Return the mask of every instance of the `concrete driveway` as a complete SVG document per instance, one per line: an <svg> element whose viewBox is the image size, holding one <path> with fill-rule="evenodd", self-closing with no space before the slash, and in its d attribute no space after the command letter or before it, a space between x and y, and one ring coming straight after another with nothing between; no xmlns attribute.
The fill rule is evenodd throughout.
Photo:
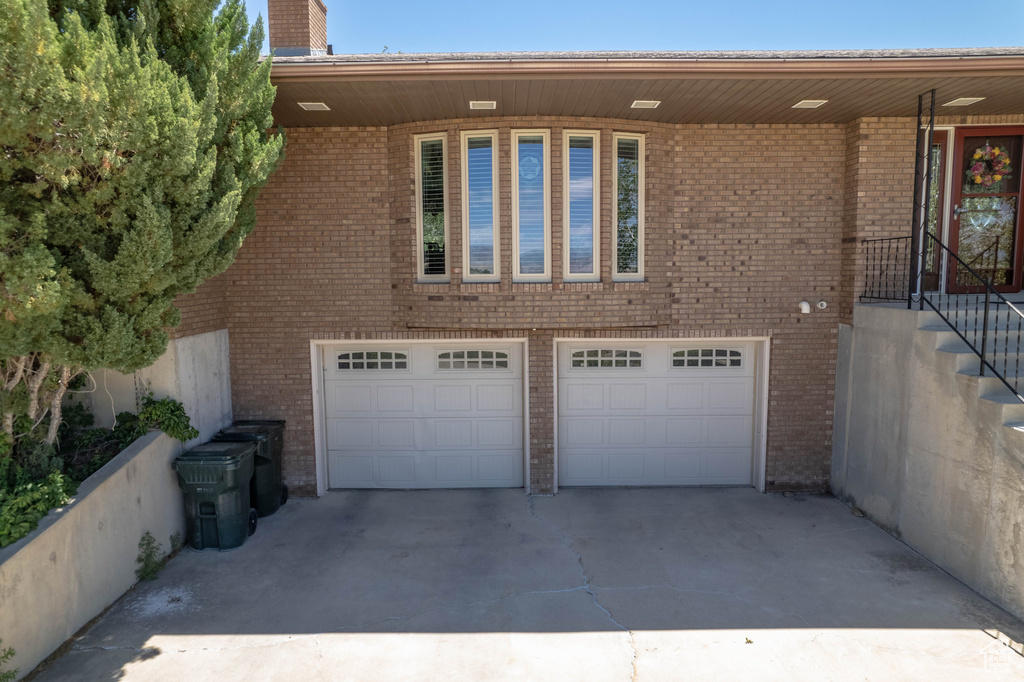
<svg viewBox="0 0 1024 682"><path fill-rule="evenodd" d="M1024 659L1000 640L1024 641L1023 625L831 497L762 495L751 489L575 489L550 497L528 497L520 490L334 492L316 501L294 500L267 519L243 547L228 552L184 550L154 582L141 584L118 602L58 660L40 674L37 680L588 680L1007 680L1024 678Z"/></svg>

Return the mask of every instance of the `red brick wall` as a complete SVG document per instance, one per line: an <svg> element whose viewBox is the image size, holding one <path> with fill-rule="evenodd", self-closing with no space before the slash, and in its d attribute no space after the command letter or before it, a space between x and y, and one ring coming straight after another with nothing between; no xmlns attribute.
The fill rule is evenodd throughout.
<svg viewBox="0 0 1024 682"><path fill-rule="evenodd" d="M179 326L168 330L172 338L180 338L227 328L225 292L227 277L223 274L205 281L193 294L178 297L175 302L181 313L182 322Z"/></svg>
<svg viewBox="0 0 1024 682"><path fill-rule="evenodd" d="M529 336L531 489L542 492L554 487L552 347L555 336L768 336L772 337L768 443L769 489L825 489L828 476L837 307L805 317L796 312L800 299L838 301L846 130L841 126L675 126L619 121L544 118L514 121L514 127L550 128L552 143L552 283L512 284L511 271L509 121L497 119L410 125L389 129L290 129L286 161L261 194L257 227L226 274L235 416L288 419L285 476L296 492L310 494L315 488L310 353L311 339ZM602 130L602 282L570 285L561 280L561 129L566 127ZM459 131L470 127L499 128L502 281L497 284L461 284ZM452 284L416 284L412 134L448 130ZM611 131L647 133L646 276L644 283L611 283ZM822 161L812 167L799 162L804 154Z"/></svg>
<svg viewBox="0 0 1024 682"><path fill-rule="evenodd" d="M326 6L319 0L268 0L268 11L269 41L271 50L279 48L310 48L316 50L326 50Z"/></svg>
<svg viewBox="0 0 1024 682"><path fill-rule="evenodd" d="M826 489L829 475L837 325L848 320L863 276L858 246L863 239L909 233L914 145L912 120L866 118L847 125L794 126L712 125L676 126L629 121L556 118L494 119L435 122L382 129L309 128L288 130L287 158L258 199L258 225L228 272L179 301L185 318L179 336L230 326L234 412L238 416L288 419L285 476L299 495L316 491L309 341L316 339L528 337L530 372L530 486L539 493L554 486L553 338L558 337L695 337L762 336L771 338L766 477L769 490ZM510 128L550 128L552 147L552 283L511 283ZM462 285L460 130L499 128L501 283ZM561 129L601 130L601 283L562 282ZM451 284L416 284L413 134L445 131L448 135ZM612 131L646 133L646 282L611 283ZM828 302L828 309L803 316L796 307L800 300ZM1020 122L959 118L948 123Z"/></svg>

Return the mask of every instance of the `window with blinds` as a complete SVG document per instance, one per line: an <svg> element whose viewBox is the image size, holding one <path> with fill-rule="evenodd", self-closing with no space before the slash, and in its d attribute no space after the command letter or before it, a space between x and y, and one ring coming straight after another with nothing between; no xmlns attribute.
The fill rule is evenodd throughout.
<svg viewBox="0 0 1024 682"><path fill-rule="evenodd" d="M513 257L515 281L550 281L550 229L549 130L513 130L512 134L513 224Z"/></svg>
<svg viewBox="0 0 1024 682"><path fill-rule="evenodd" d="M499 241L497 151L497 131L473 131L462 133L463 211L463 281L499 281L499 263L494 250Z"/></svg>
<svg viewBox="0 0 1024 682"><path fill-rule="evenodd" d="M595 281L599 279L599 242L598 229L600 212L598 199L599 175L599 132L565 131L563 139L564 160L563 196L567 196L563 221L565 231L563 239L563 276L566 281Z"/></svg>
<svg viewBox="0 0 1024 682"><path fill-rule="evenodd" d="M615 256L613 260L613 279L624 281L643 280L644 241L644 136L617 133L613 135L615 184L616 192L613 215Z"/></svg>
<svg viewBox="0 0 1024 682"><path fill-rule="evenodd" d="M419 280L424 281L449 281L448 256L446 246L448 239L446 213L446 135L442 134L415 136L416 154L416 206Z"/></svg>

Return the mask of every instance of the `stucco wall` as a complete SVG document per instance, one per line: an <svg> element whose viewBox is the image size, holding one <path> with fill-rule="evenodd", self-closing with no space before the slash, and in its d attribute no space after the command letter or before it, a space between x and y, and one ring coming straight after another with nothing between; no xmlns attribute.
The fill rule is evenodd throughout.
<svg viewBox="0 0 1024 682"><path fill-rule="evenodd" d="M1000 390L993 379L981 380L969 374L959 374L956 356L936 351L936 335L918 330L919 325L932 321L929 313L919 313L896 307L858 305L854 309L853 326L840 335L833 461L833 493L865 512L869 518L975 589L1018 616L1024 618L1024 434L1003 424L1021 418L1023 406L978 399Z"/></svg>
<svg viewBox="0 0 1024 682"><path fill-rule="evenodd" d="M166 353L153 364L131 375L125 375L109 370L97 370L93 374L96 384L95 389L89 394L90 408L98 426L111 427L115 415L123 411L137 411L137 399L151 389L156 398L171 397L181 402L193 426L199 430L199 437L187 443L188 447L208 441L217 431L231 423L232 418L228 329L213 331L170 340Z"/></svg>
<svg viewBox="0 0 1024 682"><path fill-rule="evenodd" d="M50 512L30 535L0 551L0 636L5 646L13 646L18 654L6 668L18 668L23 676L137 582L135 573L139 539L148 530L167 552L173 532L186 536L182 495L170 464L184 447L161 432L149 432L80 485L77 495L67 506Z"/></svg>

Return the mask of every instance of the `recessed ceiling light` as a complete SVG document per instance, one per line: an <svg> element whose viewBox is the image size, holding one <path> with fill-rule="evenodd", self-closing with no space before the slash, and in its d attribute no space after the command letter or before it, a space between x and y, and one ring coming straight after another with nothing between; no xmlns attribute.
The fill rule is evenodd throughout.
<svg viewBox="0 0 1024 682"><path fill-rule="evenodd" d="M483 110L492 110L496 109L496 101L469 101L470 109Z"/></svg>
<svg viewBox="0 0 1024 682"><path fill-rule="evenodd" d="M661 101L659 100L636 100L632 103L631 108L638 109L652 109L656 108L660 105Z"/></svg>
<svg viewBox="0 0 1024 682"><path fill-rule="evenodd" d="M815 109L830 101L826 99L821 100L811 99L806 99L795 104L790 108L799 109Z"/></svg>
<svg viewBox="0 0 1024 682"><path fill-rule="evenodd" d="M986 99L985 97L962 97L953 100L942 105L943 106L953 106L962 107L971 105Z"/></svg>
<svg viewBox="0 0 1024 682"><path fill-rule="evenodd" d="M329 111L330 109L325 103L321 102L298 102L297 104L303 109L309 111Z"/></svg>

